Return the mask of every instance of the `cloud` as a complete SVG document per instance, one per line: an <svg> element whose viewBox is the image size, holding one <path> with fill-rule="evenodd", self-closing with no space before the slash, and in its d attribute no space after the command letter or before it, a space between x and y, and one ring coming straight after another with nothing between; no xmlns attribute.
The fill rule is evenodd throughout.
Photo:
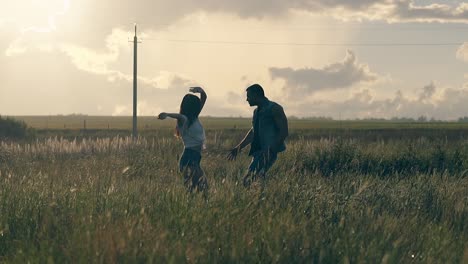
<svg viewBox="0 0 468 264"><path fill-rule="evenodd" d="M4 114L25 115L33 114L38 115L76 113L108 115L118 112L117 106L132 106L132 81L127 78L117 78L110 81L107 67L99 73L79 69L69 58L67 54L59 52L50 52L46 53L38 50L31 50L26 53L13 56L0 56L0 79L2 79L2 86L0 90L0 113ZM146 115L152 114L159 109L165 109L169 111L177 111L182 97L186 94L190 85L197 82L180 74L168 72L160 72L145 81L139 82L138 95L141 113ZM120 113L130 113L121 108Z"/></svg>
<svg viewBox="0 0 468 264"><path fill-rule="evenodd" d="M174 82L171 89L163 90L146 89L139 93L139 98L143 98L138 102L138 114L147 116L159 114L161 112L178 112L179 110L180 103L183 97L187 92L187 86L176 86ZM214 97L210 95L208 101L201 114L203 116L219 116L228 117L251 116L253 110L249 106L244 100L244 104L234 104L227 102L226 98ZM112 115L132 115L132 104L128 102L125 104L116 104L112 112Z"/></svg>
<svg viewBox="0 0 468 264"><path fill-rule="evenodd" d="M331 116L335 118L378 118L409 117L416 118L423 115L429 118L433 117L437 119L448 120L453 120L466 115L466 102L468 99L468 87L456 89L452 88L438 89L433 82L422 88L418 97L410 97L399 90L391 98L378 99L373 95L371 90L366 89L355 93L349 98L341 101L337 100L311 100L298 104L287 105L288 113L298 116ZM434 96L439 93L441 96Z"/></svg>
<svg viewBox="0 0 468 264"><path fill-rule="evenodd" d="M197 1L175 0L170 1L160 0L140 0L136 3L129 0L99 0L56 0L46 1L24 0L18 0L5 3L0 11L0 17L5 21L14 21L22 31L55 32L61 39L89 47L95 47L101 45L100 40L111 33L114 28L131 28L132 23L138 22L142 31L164 29L187 16L199 12L232 14L247 19L261 19L268 18L276 20L287 18L292 12L297 11L318 14L344 20L379 20L391 22L421 22L468 23L468 3L461 3L457 6L442 4L418 5L412 0L357 0L353 1L345 0L258 0L254 1L244 0L203 0Z"/></svg>
<svg viewBox="0 0 468 264"><path fill-rule="evenodd" d="M273 67L269 69L270 74L273 80L278 79L283 79L286 83L285 89L289 95L299 98L302 98L319 91L328 90L334 90L348 88L360 83L371 83L376 81L380 78L378 75L370 71L368 65L359 63L354 52L348 50L343 61L337 63L331 64L319 69L313 68L294 69L290 68L281 68Z"/></svg>
<svg viewBox="0 0 468 264"><path fill-rule="evenodd" d="M456 55L458 59L463 61L468 62L468 41L458 48Z"/></svg>
<svg viewBox="0 0 468 264"><path fill-rule="evenodd" d="M157 29L166 27L183 18L188 15L199 12L233 14L243 18L248 18L261 19L267 17L271 17L275 18L287 16L291 10L297 10L311 12L321 12L331 8L343 8L349 10L366 10L372 6L388 1L384 0L362 0L358 1L338 0L292 0L288 1L280 0L258 0L254 1L242 0L237 1L225 0L203 0L197 1L175 0L170 1L158 0L139 0L137 4L132 1L126 0L115 1L107 0L93 1L95 0L76 0L70 3L70 8L79 10L78 16L83 20L95 21L96 16L100 18L100 25L95 25L98 27L119 27L126 26L133 22L138 22L144 30L149 29ZM109 12L109 7L112 7L112 12Z"/></svg>
<svg viewBox="0 0 468 264"><path fill-rule="evenodd" d="M458 49L456 55L458 59L464 61L464 62L468 62L468 42L466 42ZM468 89L468 83L467 81L464 85L464 88L467 89ZM467 79L468 81L468 73L467 73L464 75L465 79Z"/></svg>
<svg viewBox="0 0 468 264"><path fill-rule="evenodd" d="M430 100L434 94L436 90L436 87L434 83L432 82L431 84L424 86L419 96L419 101L424 102Z"/></svg>
<svg viewBox="0 0 468 264"><path fill-rule="evenodd" d="M236 93L231 91L229 92L228 92L226 96L227 100L226 100L229 104L236 105L241 105L247 102L246 101L245 94L244 96L238 93Z"/></svg>
<svg viewBox="0 0 468 264"><path fill-rule="evenodd" d="M111 79L128 78L128 74L110 71L109 64L114 63L122 52L130 53L127 38L132 35L130 31L133 22L138 22L141 32L159 32L192 14L200 13L220 13L233 14L246 19L262 19L267 18L272 20L285 19L295 11L299 11L347 20L382 20L392 22L431 21L468 23L467 11L468 5L463 3L456 6L437 4L418 6L409 0L359 0L355 1L341 0L259 0L255 1L207 0L194 1L176 0L171 1L155 0L141 0L137 3L127 0L112 1L108 0L56 0L48 1L26 0L18 0L5 3L0 11L0 23L14 25L22 32L21 36L11 41L6 53L11 56L27 52L32 49L47 51L51 49L59 49L67 54L79 69L109 75ZM152 80L141 80L147 82Z"/></svg>
<svg viewBox="0 0 468 264"><path fill-rule="evenodd" d="M5 21L14 22L22 31L45 32L54 33L58 39L88 47L101 47L103 38L112 33L113 28L123 28L130 29L132 24L138 22L142 31L165 29L187 16L199 12L232 14L247 19L262 19L267 18L276 20L288 18L295 11L317 14L344 20L378 20L392 22L432 22L455 23L468 23L468 3L461 3L456 6L445 4L418 5L412 0L288 0L258 0L254 1L246 0L203 0L197 1L175 0L170 1L160 0L140 0L136 3L129 0L51 0L47 1L27 0L16 0L3 3L0 12L1 23Z"/></svg>
<svg viewBox="0 0 468 264"><path fill-rule="evenodd" d="M284 16L293 10L325 15L333 14L337 14L336 18L353 19L360 20L364 19L377 20L384 20L392 22L457 22L468 23L468 3L461 3L456 6L439 3L423 5L418 5L412 0L357 0L353 1L345 0L295 0L285 1L281 0L233 1L228 0L220 1L198 1L196 6L191 6L184 2L180 1L173 1L173 5L166 6L170 14L173 6L187 6L186 12L200 10L211 12L221 12L232 13L244 18L256 18Z"/></svg>
<svg viewBox="0 0 468 264"><path fill-rule="evenodd" d="M96 50L68 43L60 43L56 44L50 41L40 33L24 35L11 43L5 53L8 56L15 56L28 55L36 52L59 53L65 54L69 58L71 62L78 70L87 72L92 74L104 76L110 82L120 81L133 82L133 74L123 72L116 69L123 68L113 64L119 64L122 59L122 54L127 59L132 57L132 47L127 43L121 41L127 36L126 32L120 29L114 29L110 35L106 37L106 49ZM184 85L187 87L196 83L183 75L166 71L162 71L151 77L138 76L139 83L155 88L164 89L168 89L172 86L177 85L181 86ZM130 65L131 61L127 61L125 65Z"/></svg>
<svg viewBox="0 0 468 264"><path fill-rule="evenodd" d="M140 116L155 116L164 111L164 109L160 107L160 105L154 102L149 102L146 100L141 100L138 102L137 109L137 115ZM133 114L133 107L130 103L125 105L116 105L112 114L112 116L128 116Z"/></svg>
<svg viewBox="0 0 468 264"><path fill-rule="evenodd" d="M131 72L132 54L133 50L126 40L126 32L120 29L114 29L111 34L106 37L104 48L94 49L66 42L56 43L47 38L48 33L36 32L30 32L26 34L2 31L0 35L0 44L7 52L0 57L0 76L2 80L2 87L0 91L0 113L20 115L37 114L41 115L54 114L79 113L106 115L129 115L132 111L132 85L133 77ZM152 72L147 69L142 71L147 75L139 75L138 82L139 113L143 115L152 115L162 110L166 111L177 112L182 98L187 93L190 86L204 86L203 84L184 74L163 70L159 70ZM225 103L224 98L217 98L211 93L210 98L210 104L204 113L209 114L239 116L236 107ZM24 99L24 94L30 95Z"/></svg>
<svg viewBox="0 0 468 264"><path fill-rule="evenodd" d="M308 11L313 13L318 11L322 14L330 14L337 19L362 21L363 20L378 20L393 23L422 22L421 23L435 22L446 23L468 23L468 3L460 3L456 6L442 3L437 3L422 5L417 5L414 0L390 0L348 1L332 1L321 0L317 1L303 1L306 2L315 2L316 9L308 9Z"/></svg>
<svg viewBox="0 0 468 264"><path fill-rule="evenodd" d="M0 68L2 83L0 91L0 112L12 114L32 114L41 115L67 113L96 113L97 106L101 105L104 109L108 108L112 101L128 100L131 95L130 85L121 81L110 86L104 77L78 70L63 53L46 53L38 51L31 51L26 55L20 55L13 57L0 57Z"/></svg>
<svg viewBox="0 0 468 264"><path fill-rule="evenodd" d="M406 0L402 1L394 0L392 4L394 5L394 11L392 15L388 20L398 22L433 22L450 23L448 22L457 23L468 23L468 3L461 2L458 6L454 7L450 5L436 3L428 5L420 6L414 4L414 1Z"/></svg>

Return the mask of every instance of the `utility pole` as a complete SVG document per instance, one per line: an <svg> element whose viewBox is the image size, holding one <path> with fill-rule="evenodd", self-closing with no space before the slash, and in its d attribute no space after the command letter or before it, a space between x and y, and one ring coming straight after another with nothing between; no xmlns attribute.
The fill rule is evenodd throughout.
<svg viewBox="0 0 468 264"><path fill-rule="evenodd" d="M133 76L133 128L132 133L133 139L136 139L138 135L137 134L137 83L137 46L139 42L138 43L137 32L137 26L135 23L135 33L133 42L134 44L134 55Z"/></svg>

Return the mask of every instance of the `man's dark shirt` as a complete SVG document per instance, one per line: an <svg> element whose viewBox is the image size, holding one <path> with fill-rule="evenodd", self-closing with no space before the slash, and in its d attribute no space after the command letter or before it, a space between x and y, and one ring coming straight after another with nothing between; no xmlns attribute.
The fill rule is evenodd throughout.
<svg viewBox="0 0 468 264"><path fill-rule="evenodd" d="M279 130L276 126L273 116L272 109L274 107L282 107L266 98L255 110L253 118L253 128L254 136L249 154L250 155L258 151L264 151L271 148L273 143L277 142L277 137L279 137ZM285 150L284 142L277 151L280 152Z"/></svg>

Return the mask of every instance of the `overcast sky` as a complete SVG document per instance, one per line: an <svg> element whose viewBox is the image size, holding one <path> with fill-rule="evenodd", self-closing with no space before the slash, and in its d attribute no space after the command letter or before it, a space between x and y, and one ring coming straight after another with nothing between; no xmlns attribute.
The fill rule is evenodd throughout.
<svg viewBox="0 0 468 264"><path fill-rule="evenodd" d="M190 0L17 0L4 2L0 11L0 115L49 115L79 113L93 115L132 115L132 84L133 24L138 23L138 35L142 43L138 45L139 91L139 115L155 115L162 111L177 111L183 96L192 85L204 87L210 97L203 115L222 116L250 116L253 110L245 101L245 87L257 82L264 87L267 97L283 105L287 115L304 116L327 116L336 118L395 117L417 117L423 115L440 119L455 119L468 114L468 2L459 1L391 0Z"/></svg>

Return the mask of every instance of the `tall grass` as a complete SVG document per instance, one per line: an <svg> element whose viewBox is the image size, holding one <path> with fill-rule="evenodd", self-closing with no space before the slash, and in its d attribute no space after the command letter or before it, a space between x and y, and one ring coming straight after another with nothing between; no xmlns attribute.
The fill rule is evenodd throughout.
<svg viewBox="0 0 468 264"><path fill-rule="evenodd" d="M182 176L177 173L177 160L182 146L167 130L143 137L134 142L129 138L119 137L72 140L61 138L39 139L30 143L0 142L0 262L26 263L63 262L147 262L154 263L207 262L354 263L358 262L379 263L419 262L432 263L468 263L468 141L461 139L454 141L422 138L410 141L398 138L378 141L371 141L333 136L321 139L292 138L272 169L266 182L257 183L248 190L240 184L250 159L244 154L235 163L228 163L225 158L226 150L243 136L240 131L218 130L208 132L208 149L204 154L202 164L210 184L208 199L199 194L188 194L184 188Z"/></svg>

